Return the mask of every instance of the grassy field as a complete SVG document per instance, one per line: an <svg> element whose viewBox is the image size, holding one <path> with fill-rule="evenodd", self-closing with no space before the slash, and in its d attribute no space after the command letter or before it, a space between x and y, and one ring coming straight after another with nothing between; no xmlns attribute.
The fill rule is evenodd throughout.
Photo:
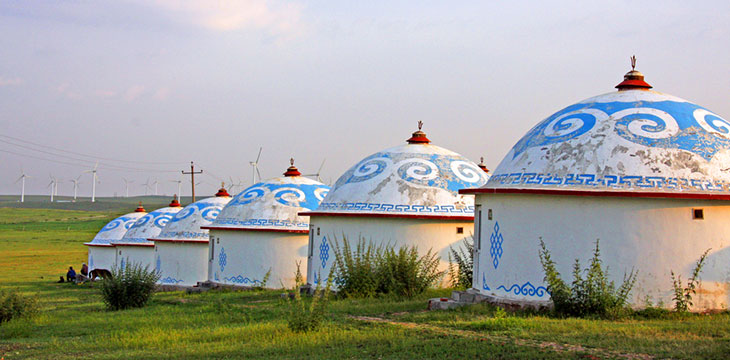
<svg viewBox="0 0 730 360"><path fill-rule="evenodd" d="M0 287L39 296L43 311L33 320L19 319L0 325L0 357L7 359L34 358L49 359L102 358L319 358L526 358L708 358L727 359L730 352L730 314L676 316L657 319L644 319L639 316L619 321L551 318L543 315L509 314L489 306L474 306L451 311L425 312L427 297L448 296L449 290L434 290L416 299L335 300L331 303L329 316L321 330L301 334L289 330L285 319L290 304L280 298L281 291L211 292L200 294L187 294L180 292L157 293L147 308L113 312L105 311L98 289L85 285L54 283L69 265L79 266L86 258L85 242L120 210L95 211L0 208Z"/></svg>

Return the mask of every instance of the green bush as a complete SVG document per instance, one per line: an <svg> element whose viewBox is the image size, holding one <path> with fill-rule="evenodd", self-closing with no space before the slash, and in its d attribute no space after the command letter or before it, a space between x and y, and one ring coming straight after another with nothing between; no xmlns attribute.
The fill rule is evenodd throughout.
<svg viewBox="0 0 730 360"><path fill-rule="evenodd" d="M633 268L630 273L624 275L623 283L616 289L614 282L608 280L608 272L602 265L600 258L599 241L597 240L593 256L587 269L581 270L579 260L575 261L573 268L573 282L569 287L562 279L542 239L540 239L541 250L539 254L541 263L545 274L545 281L548 285L547 289L551 296L554 306L554 311L558 314L564 316L577 316L581 317L596 316L603 318L616 318L628 313L627 300L637 278L637 272ZM585 271L586 276L582 277Z"/></svg>
<svg viewBox="0 0 730 360"><path fill-rule="evenodd" d="M25 296L13 291L5 290L0 290L0 324L17 318L30 317L34 316L39 311L39 302L37 297L33 296Z"/></svg>
<svg viewBox="0 0 730 360"><path fill-rule="evenodd" d="M697 262L693 271L692 275L688 281L686 287L682 287L681 275L677 275L672 271L670 271L673 284L673 288L674 294L673 299L675 302L675 310L678 312L687 312L693 306L693 297L696 293L696 289L699 284L699 275L704 265L704 262L708 254L711 249L707 249L701 256Z"/></svg>
<svg viewBox="0 0 730 360"><path fill-rule="evenodd" d="M160 274L154 270L150 270L148 266L142 267L140 264L127 262L123 268L118 268L114 267L111 272L112 276L103 279L101 283L101 290L104 302L109 310L121 310L131 308L139 308L144 306L149 300L156 287L156 282L160 279Z"/></svg>
<svg viewBox="0 0 730 360"><path fill-rule="evenodd" d="M317 284L313 295L310 301L302 299L300 288L303 283L303 278L294 276L298 279L295 286L292 290L293 294L287 298L289 305L289 310L287 316L287 324L290 329L295 332L306 332L316 330L320 328L326 316L329 303L329 297L331 290L331 276L326 281L326 285L323 290L320 284ZM297 263L297 274L301 274L299 267L299 263Z"/></svg>
<svg viewBox="0 0 730 360"><path fill-rule="evenodd" d="M335 265L332 271L339 296L344 297L371 297L388 294L410 298L421 293L434 284L443 276L444 272L438 271L439 259L437 255L430 250L423 256L419 256L416 247L402 247L396 250L392 245L376 245L371 242L366 243L363 239L359 239L354 252L346 238L341 249L338 242L334 242Z"/></svg>
<svg viewBox="0 0 730 360"><path fill-rule="evenodd" d="M473 239L465 238L463 241L463 247L459 247L456 249L450 246L449 259L449 275L451 279L452 286L456 288L465 289L472 287L473 283L473 264L474 246Z"/></svg>

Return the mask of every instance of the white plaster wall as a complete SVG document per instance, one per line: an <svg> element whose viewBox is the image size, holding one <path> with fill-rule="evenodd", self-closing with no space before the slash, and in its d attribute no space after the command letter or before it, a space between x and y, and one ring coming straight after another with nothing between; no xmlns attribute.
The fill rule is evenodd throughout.
<svg viewBox="0 0 730 360"><path fill-rule="evenodd" d="M192 243L168 242L156 241L156 255L159 259L161 277L159 283L175 285L192 286L207 280L208 266L208 243Z"/></svg>
<svg viewBox="0 0 730 360"><path fill-rule="evenodd" d="M407 218L344 217L332 216L312 216L310 220L310 254L307 269L307 279L310 284L314 284L328 277L335 260L333 241L341 244L344 238L354 247L360 238L379 244L389 244L397 247L417 245L420 254L424 254L430 249L441 257L440 270L448 270L449 245L459 246L459 242L473 234L473 223L460 220L417 219ZM449 282L445 275L441 285L445 285ZM463 233L457 233L457 227L463 227Z"/></svg>
<svg viewBox="0 0 730 360"><path fill-rule="evenodd" d="M141 264L142 267L148 266L148 270L155 270L155 249L151 246L131 246L115 245L116 253L116 261L115 263L118 268L121 267L123 258L125 263L136 263Z"/></svg>
<svg viewBox="0 0 730 360"><path fill-rule="evenodd" d="M110 270L114 267L116 259L116 251L114 247L88 246L88 260L87 264L89 267L89 271L96 269L103 269Z"/></svg>
<svg viewBox="0 0 730 360"><path fill-rule="evenodd" d="M584 269L592 255L596 239L600 239L601 258L618 286L621 282L624 274L634 268L638 270L638 279L632 293L634 306L643 306L646 299L672 307L671 270L687 279L702 253L712 247L701 275L702 283L695 300L695 309L714 309L727 307L730 302L730 202L699 200L595 197L512 194L476 195L476 220L481 216L481 247L478 252L474 286L483 293L511 299L548 300L550 295L541 291L544 275L538 257L539 239L543 239L566 282L572 281L572 266L575 259L579 258ZM491 238L497 239L502 235L502 254L496 269L490 252ZM705 220L693 220L691 208L703 208ZM492 219L487 215L492 209Z"/></svg>
<svg viewBox="0 0 730 360"><path fill-rule="evenodd" d="M220 230L210 229L211 241L209 247L213 254L210 267L209 280L217 283L244 286L256 286L264 277L270 269L271 273L266 285L267 288L292 288L295 284L296 263L300 262L301 275L306 276L307 234L264 231L228 230ZM225 260L221 262L222 254L225 254Z"/></svg>

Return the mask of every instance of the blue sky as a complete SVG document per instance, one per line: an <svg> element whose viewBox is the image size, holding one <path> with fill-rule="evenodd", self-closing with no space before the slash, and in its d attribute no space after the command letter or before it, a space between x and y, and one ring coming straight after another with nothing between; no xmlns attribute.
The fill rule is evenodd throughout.
<svg viewBox="0 0 730 360"><path fill-rule="evenodd" d="M260 169L264 178L281 175L293 155L303 173L313 173L326 157L322 177L333 181L361 158L383 149L403 143L421 119L432 142L477 161L481 155L493 169L520 137L540 120L581 99L611 91L630 67L628 57L636 53L639 68L656 90L688 99L730 119L730 3L718 1L697 2L675 1L486 2L384 1L352 2L246 0L238 2L161 0L131 1L1 2L0 12L0 136L0 194L18 193L21 167L34 178L27 181L28 193L48 193L49 173L62 179L59 193L72 194L72 180L95 163L89 155L116 160L99 160L99 195L123 194L122 177L135 180L130 193L143 194L142 182L158 179L160 193L176 193L178 174L192 159L206 170L197 194L213 194L222 177L251 182L249 162L263 146ZM89 195L90 176L84 175L79 193ZM18 139L55 148L41 148Z"/></svg>

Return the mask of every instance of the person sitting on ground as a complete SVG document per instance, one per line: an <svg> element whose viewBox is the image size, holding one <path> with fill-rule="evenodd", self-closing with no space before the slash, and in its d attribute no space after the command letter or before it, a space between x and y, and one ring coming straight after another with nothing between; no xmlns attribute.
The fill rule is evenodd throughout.
<svg viewBox="0 0 730 360"><path fill-rule="evenodd" d="M88 275L89 275L87 264L83 263L79 274L77 274L77 276L76 281L80 283L88 280L89 279Z"/></svg>
<svg viewBox="0 0 730 360"><path fill-rule="evenodd" d="M68 282L75 281L76 277L76 273L73 268L74 267L70 266L66 276L66 281Z"/></svg>
<svg viewBox="0 0 730 360"><path fill-rule="evenodd" d="M88 268L87 264L83 263L80 272L82 276L88 277Z"/></svg>
<svg viewBox="0 0 730 360"><path fill-rule="evenodd" d="M56 282L59 283L64 283L65 281L64 282L64 277L62 276L61 275L59 281Z"/></svg>

